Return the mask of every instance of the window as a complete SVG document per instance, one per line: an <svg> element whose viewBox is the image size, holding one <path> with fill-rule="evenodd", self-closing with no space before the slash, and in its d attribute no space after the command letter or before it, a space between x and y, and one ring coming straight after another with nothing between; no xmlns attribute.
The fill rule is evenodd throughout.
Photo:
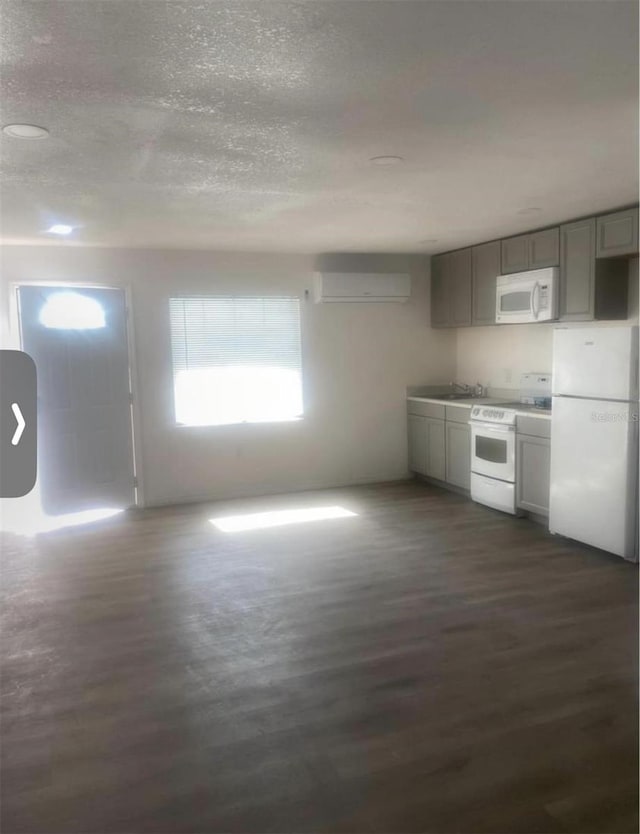
<svg viewBox="0 0 640 834"><path fill-rule="evenodd" d="M292 421L303 414L301 359L300 310L299 299L278 297L187 297L170 299L170 315L176 423L187 425L218 425L246 422Z"/></svg>
<svg viewBox="0 0 640 834"><path fill-rule="evenodd" d="M42 308L39 317L40 323L45 327L51 329L77 330L100 329L106 326L104 310L98 301L93 298L71 291L61 291L50 296Z"/></svg>

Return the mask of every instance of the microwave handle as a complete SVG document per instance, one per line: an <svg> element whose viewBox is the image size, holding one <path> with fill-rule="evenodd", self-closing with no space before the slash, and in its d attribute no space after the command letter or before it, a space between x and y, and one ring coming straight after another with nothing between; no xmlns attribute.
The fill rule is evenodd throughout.
<svg viewBox="0 0 640 834"><path fill-rule="evenodd" d="M540 310L539 303L540 287L538 281L536 281L533 287L531 298L531 311L534 317L537 321L539 314Z"/></svg>

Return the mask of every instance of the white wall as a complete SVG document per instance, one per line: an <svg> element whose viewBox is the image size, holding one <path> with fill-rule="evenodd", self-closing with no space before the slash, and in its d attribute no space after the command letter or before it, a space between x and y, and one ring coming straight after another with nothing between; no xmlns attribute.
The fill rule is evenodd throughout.
<svg viewBox="0 0 640 834"><path fill-rule="evenodd" d="M128 286L132 289L141 422L140 438L145 502L150 505L401 478L407 475L405 388L410 384L449 381L454 375L456 332L430 330L428 264L424 258L405 256L334 256L330 261L333 268L412 271L414 292L408 304L303 304L305 419L295 423L189 428L174 426L168 312L168 299L172 293L289 293L304 296L305 288L312 289L313 258L302 256L246 255L201 252L126 250L73 247L7 247L3 247L0 310L5 346L12 336L6 332L11 283L47 281Z"/></svg>
<svg viewBox="0 0 640 834"><path fill-rule="evenodd" d="M522 373L532 371L552 371L552 358L553 324L530 324L464 328L457 329L457 351L456 380L471 383L479 382L492 388L519 388L519 378ZM638 321L638 257L629 263L629 309L634 312L629 321ZM585 323L576 323L575 326L585 326Z"/></svg>

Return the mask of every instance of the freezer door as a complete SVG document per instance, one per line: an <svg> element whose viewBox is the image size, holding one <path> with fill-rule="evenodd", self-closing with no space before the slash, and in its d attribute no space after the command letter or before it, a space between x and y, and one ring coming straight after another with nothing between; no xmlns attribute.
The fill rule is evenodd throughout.
<svg viewBox="0 0 640 834"><path fill-rule="evenodd" d="M553 364L553 394L627 401L638 399L638 327L621 326L617 327L559 328L554 331Z"/></svg>
<svg viewBox="0 0 640 834"><path fill-rule="evenodd" d="M554 397L552 414L550 507L549 526L551 531L592 545L632 560L637 558L636 528L638 507L637 488L638 458L638 406L630 404Z"/></svg>

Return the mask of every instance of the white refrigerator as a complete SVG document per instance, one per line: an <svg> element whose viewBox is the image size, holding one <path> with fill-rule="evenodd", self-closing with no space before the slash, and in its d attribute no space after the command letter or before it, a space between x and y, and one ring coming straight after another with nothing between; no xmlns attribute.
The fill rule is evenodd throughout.
<svg viewBox="0 0 640 834"><path fill-rule="evenodd" d="M549 527L551 531L586 543L636 562L638 556L638 328L629 326L560 328L554 330L550 508Z"/></svg>

